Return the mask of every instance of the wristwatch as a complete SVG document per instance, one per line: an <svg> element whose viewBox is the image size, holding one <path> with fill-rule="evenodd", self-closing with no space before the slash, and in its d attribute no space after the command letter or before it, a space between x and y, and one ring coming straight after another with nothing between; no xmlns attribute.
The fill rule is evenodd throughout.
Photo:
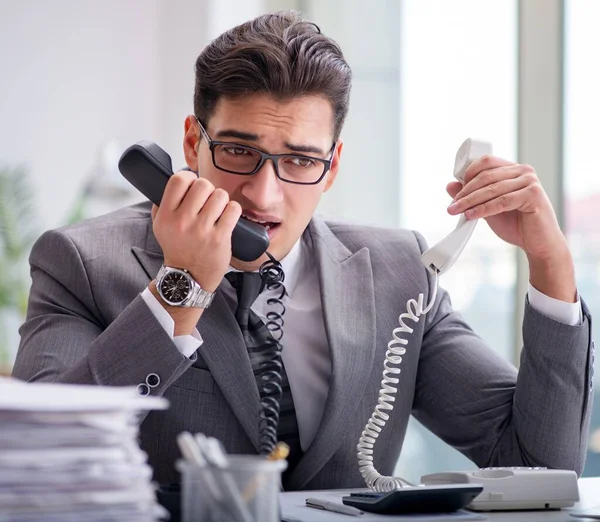
<svg viewBox="0 0 600 522"><path fill-rule="evenodd" d="M156 276L156 285L158 293L165 303L171 306L178 307L187 307L208 308L213 300L215 293L206 291L196 282L187 270L163 265Z"/></svg>

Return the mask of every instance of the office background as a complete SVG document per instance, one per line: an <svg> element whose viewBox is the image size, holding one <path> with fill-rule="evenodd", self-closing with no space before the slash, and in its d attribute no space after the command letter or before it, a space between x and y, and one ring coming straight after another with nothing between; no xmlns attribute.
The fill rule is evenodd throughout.
<svg viewBox="0 0 600 522"><path fill-rule="evenodd" d="M44 230L92 216L141 200L120 177L115 164L124 148L141 139L152 139L169 151L176 165L183 165L181 141L184 117L192 111L194 60L206 43L226 29L262 13L284 8L300 9L340 43L355 74L350 112L343 134L346 143L341 171L334 189L324 197L319 211L327 215L367 224L418 229L433 244L456 224L445 210L449 202L444 186L451 180L454 152L467 136L493 141L496 155L534 165L554 205L576 258L578 285L593 314L600 313L600 177L597 171L600 76L596 73L597 51L600 46L600 2L596 0L293 0L25 0L18 2L0 0L0 105L0 367L7 373L14 359L28 281L27 255L33 239ZM521 315L527 282L527 268L522 256L494 236L482 222L456 267L440 280L471 325L500 354L518 364ZM413 421L396 471L411 480L433 470L472 468L472 464ZM600 475L600 402L594 414L585 475Z"/></svg>

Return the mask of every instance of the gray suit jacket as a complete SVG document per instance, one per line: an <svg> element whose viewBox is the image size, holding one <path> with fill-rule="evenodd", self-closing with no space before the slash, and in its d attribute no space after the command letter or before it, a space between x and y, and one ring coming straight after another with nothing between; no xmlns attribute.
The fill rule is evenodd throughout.
<svg viewBox="0 0 600 522"><path fill-rule="evenodd" d="M204 343L190 360L180 354L139 295L161 267L162 253L151 228L150 204L140 204L96 219L44 234L33 248L30 259L33 282L27 318L20 331L22 338L13 375L26 380L109 385L138 385L151 373L158 373L162 383L151 392L170 399L169 410L149 413L141 423L141 443L160 483L177 480L174 463L180 456L174 439L180 431L201 432L218 437L231 453L255 453L258 446L259 397L240 330L224 297L219 293L197 325ZM584 324L573 327L558 323L527 306L523 328L524 344L519 371L490 350L451 307L447 293L440 291L434 307L414 328L403 363L398 395L391 418L375 445L375 467L384 474L391 474L401 449L410 414L480 466L534 465L583 470L591 404L590 384L590 317L584 305ZM320 279L323 310L332 363L330 388L318 434L284 484L285 489L312 489L363 486L357 465L356 444L377 400L386 346L408 300L423 292L428 302L433 283L418 258L426 245L415 232L326 223L314 217L306 231L312 241Z"/></svg>

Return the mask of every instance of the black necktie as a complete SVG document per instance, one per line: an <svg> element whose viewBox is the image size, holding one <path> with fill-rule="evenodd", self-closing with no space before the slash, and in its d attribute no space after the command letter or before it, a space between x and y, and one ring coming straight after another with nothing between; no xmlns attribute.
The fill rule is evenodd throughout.
<svg viewBox="0 0 600 522"><path fill-rule="evenodd" d="M241 329L262 401L265 396L262 389L263 383L262 377L264 370L260 365L265 359L265 354L269 347L267 340L272 337L267 327L255 312L250 308L262 290L264 286L259 273L251 272L230 272L225 276L236 290L238 301L235 317ZM289 445L290 449L286 474L292 470L302 455L300 444L298 427L294 404L286 372L282 363L282 391L279 421L277 432L278 440L284 442ZM285 341L285 332L282 340Z"/></svg>

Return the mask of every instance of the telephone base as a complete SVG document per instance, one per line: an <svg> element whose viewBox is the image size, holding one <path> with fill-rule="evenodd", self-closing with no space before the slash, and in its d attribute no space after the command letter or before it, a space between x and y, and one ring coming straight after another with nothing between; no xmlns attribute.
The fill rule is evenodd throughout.
<svg viewBox="0 0 600 522"><path fill-rule="evenodd" d="M554 510L571 507L580 500L576 472L569 470L559 470L536 467L493 467L461 472L445 472L427 475L421 478L422 483L428 485L457 484L479 484L485 489L468 505L469 509L478 511L521 510Z"/></svg>

